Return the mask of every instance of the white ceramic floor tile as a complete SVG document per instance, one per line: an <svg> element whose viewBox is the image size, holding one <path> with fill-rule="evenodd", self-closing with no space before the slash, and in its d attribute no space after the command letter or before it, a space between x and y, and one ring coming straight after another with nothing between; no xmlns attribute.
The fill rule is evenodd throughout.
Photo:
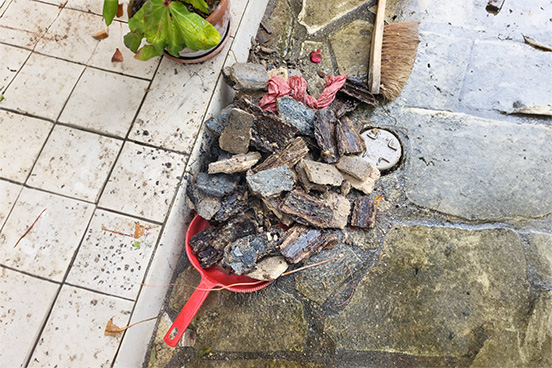
<svg viewBox="0 0 552 368"><path fill-rule="evenodd" d="M61 115L59 121L102 133L114 135L125 138L147 89L150 82L92 68L87 68L78 83Z"/></svg>
<svg viewBox="0 0 552 368"><path fill-rule="evenodd" d="M163 59L153 83L129 136L131 139L180 152L189 153L197 136L198 131L206 112L210 98L213 93L222 66L229 48L229 43L219 55L208 61L200 64L182 65L168 59Z"/></svg>
<svg viewBox="0 0 552 368"><path fill-rule="evenodd" d="M0 41L9 44L29 48L33 48L59 14L60 8L56 5L47 4L28 0L13 0L6 9L4 14L0 19Z"/></svg>
<svg viewBox="0 0 552 368"><path fill-rule="evenodd" d="M99 206L134 216L140 217L155 221L162 222L165 218L184 169L186 156L161 150L143 146L127 141L100 199Z"/></svg>
<svg viewBox="0 0 552 368"><path fill-rule="evenodd" d="M36 46L35 51L48 55L79 63L86 63L93 54L99 42L91 36L107 27L102 17L97 15L64 8L58 17L43 36Z"/></svg>
<svg viewBox="0 0 552 368"><path fill-rule="evenodd" d="M38 279L7 269L0 267L0 340L2 344L0 351L0 367L23 367L31 353L35 342L46 319L49 310L55 298L59 285L54 283Z"/></svg>
<svg viewBox="0 0 552 368"><path fill-rule="evenodd" d="M28 367L94 367L110 367L120 341L121 337L104 336L104 332L107 322L113 317L113 323L120 327L125 326L128 322L133 303L125 300L94 293L89 291L68 286L63 286L29 363Z"/></svg>
<svg viewBox="0 0 552 368"><path fill-rule="evenodd" d="M53 124L47 121L33 118L27 116L11 113L4 111L0 111L0 177L24 183L39 153L51 130Z"/></svg>
<svg viewBox="0 0 552 368"><path fill-rule="evenodd" d="M232 50L229 54L234 57L236 62L246 62L248 58L251 45L251 39L255 37L257 33L259 25L261 21L268 3L268 0L255 0L249 2L242 19L240 26L235 35L235 39L232 45Z"/></svg>
<svg viewBox="0 0 552 368"><path fill-rule="evenodd" d="M66 8L69 8L83 11L93 13L98 15L102 15L103 7L103 1L99 0L94 1L86 0L64 0L67 1ZM128 0L118 0L119 4L123 4L124 13L123 17L115 19L123 20L127 20L127 10Z"/></svg>
<svg viewBox="0 0 552 368"><path fill-rule="evenodd" d="M4 94L4 101L1 102L3 108L16 110L53 120L57 119L65 103L84 68L84 66L45 56L33 53Z"/></svg>
<svg viewBox="0 0 552 368"><path fill-rule="evenodd" d="M0 44L0 55L2 55L2 65L0 68L0 93L4 91L9 83L12 81L16 74L21 68L25 61L29 56L31 51L11 46Z"/></svg>
<svg viewBox="0 0 552 368"><path fill-rule="evenodd" d="M123 22L114 21L108 28L109 37L98 42L97 46L94 53L88 62L88 65L107 70L147 79L152 79L156 69L161 59L159 56L146 61L141 61L134 58L134 54L123 44L123 38L129 31L128 24ZM112 57L116 50L119 49L124 58L123 62L119 62L115 63L111 62Z"/></svg>
<svg viewBox="0 0 552 368"><path fill-rule="evenodd" d="M17 198L23 186L15 184L2 180L0 180L0 191L1 195L0 206L0 229L1 229Z"/></svg>
<svg viewBox="0 0 552 368"><path fill-rule="evenodd" d="M114 163L122 144L121 140L111 138L58 125L54 129L47 142L27 182L29 186L36 187L53 192L93 202L97 201L100 192Z"/></svg>
<svg viewBox="0 0 552 368"><path fill-rule="evenodd" d="M232 0L230 6L231 6L230 10L233 24L231 32L231 36L235 36L240 24L240 22L247 6L249 0ZM253 0L256 1L258 0Z"/></svg>
<svg viewBox="0 0 552 368"><path fill-rule="evenodd" d="M93 212L93 206L86 203L45 193L40 191L24 188L12 211L6 221L0 235L0 264L56 281L62 281L71 260L82 238ZM36 220L36 222L15 248L15 245Z"/></svg>
<svg viewBox="0 0 552 368"><path fill-rule="evenodd" d="M188 225L191 220L189 201L185 193L186 189L184 185L179 188L175 203L168 218L166 226L161 236L159 244L145 281L145 284L152 287L144 286L141 291L130 323L141 321L158 315L170 283L180 255L184 248L185 233ZM118 368L135 367L142 367L150 339L154 331L155 323L146 322L138 325L128 330L125 335L114 366Z"/></svg>
<svg viewBox="0 0 552 368"><path fill-rule="evenodd" d="M80 246L76 260L73 264L67 280L71 284L130 299L136 298L142 282L160 231L160 226L109 212L97 210L87 231L86 237ZM145 227L145 233L138 238L134 238L136 223ZM126 236L117 233L131 235Z"/></svg>

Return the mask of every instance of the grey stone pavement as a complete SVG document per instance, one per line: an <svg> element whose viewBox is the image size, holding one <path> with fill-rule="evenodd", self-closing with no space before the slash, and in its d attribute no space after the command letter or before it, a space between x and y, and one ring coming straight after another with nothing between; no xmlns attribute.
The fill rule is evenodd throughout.
<svg viewBox="0 0 552 368"><path fill-rule="evenodd" d="M184 339L176 349L167 347L161 340L200 278L182 256L151 343L149 356L152 367L200 366L205 367L545 367L552 367L552 121L550 116L518 113L519 109L552 105L552 53L538 50L524 42L523 35L552 44L552 6L548 0L526 1L506 1L497 16L486 12L486 0L447 2L423 0L388 1L386 16L387 21L419 20L421 41L412 74L399 99L376 108L360 107L352 114L367 126L391 129L400 137L405 152L399 168L381 177L372 196L382 195L375 230L354 232L351 238L309 260L310 264L340 255L344 258L282 278L269 287L250 295L213 291L192 322ZM344 0L326 1L270 0L256 41L277 53L261 60L269 68L283 66L298 70L313 81L317 70L365 76L376 1ZM311 64L307 54L321 48L323 57L321 64ZM211 352L198 360L198 353L209 348Z"/></svg>

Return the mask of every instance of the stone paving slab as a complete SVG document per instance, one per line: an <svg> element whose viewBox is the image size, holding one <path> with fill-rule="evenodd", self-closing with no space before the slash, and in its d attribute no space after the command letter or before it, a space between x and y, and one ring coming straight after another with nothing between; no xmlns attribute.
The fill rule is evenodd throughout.
<svg viewBox="0 0 552 368"><path fill-rule="evenodd" d="M479 230L466 230L419 226L407 227L398 227L389 233L378 261L360 284L350 303L342 312L326 321L325 330L341 349L382 351L393 352L400 351L412 355L454 357L468 356L477 350L487 334L521 326L522 322L531 311L530 307L531 293L526 273L526 265L520 238L512 231L499 229Z"/></svg>
<svg viewBox="0 0 552 368"><path fill-rule="evenodd" d="M482 41L477 40L474 45L464 83L461 97L462 105L472 109L494 109L501 112L512 113L514 109L522 107L529 107L537 105L552 105L552 86L546 72L552 68L552 59L548 53L534 48L526 44L508 42Z"/></svg>
<svg viewBox="0 0 552 368"><path fill-rule="evenodd" d="M552 191L552 131L551 127L528 124L516 124L478 118L469 115L411 109L398 119L407 126L411 146L408 153L406 191L408 198L418 205L448 214L475 220L487 220L522 217L527 218L543 217L551 213L552 199L549 195Z"/></svg>

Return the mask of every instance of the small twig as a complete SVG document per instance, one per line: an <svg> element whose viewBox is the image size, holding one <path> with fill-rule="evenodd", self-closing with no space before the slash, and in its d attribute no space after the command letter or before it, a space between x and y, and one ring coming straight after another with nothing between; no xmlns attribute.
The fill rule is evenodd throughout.
<svg viewBox="0 0 552 368"><path fill-rule="evenodd" d="M341 255L340 257L336 257L332 258L319 262L301 267L297 269L283 273L282 276L283 276L295 273L312 267L318 266L333 260L336 260L343 257Z"/></svg>
<svg viewBox="0 0 552 368"><path fill-rule="evenodd" d="M102 230L119 235L130 237L134 238L134 235L124 233L113 230L108 229L104 226L102 224Z"/></svg>
<svg viewBox="0 0 552 368"><path fill-rule="evenodd" d="M25 232L19 239L16 243L13 248L15 248L20 242L30 231L36 223L38 220L46 210L46 209L47 208L43 209L41 213L40 213L36 219L29 227Z"/></svg>
<svg viewBox="0 0 552 368"><path fill-rule="evenodd" d="M355 286L354 281L353 274L348 264L346 262L346 265L350 273L352 286L352 290L348 298L342 303L336 306L340 307L346 304L352 297L355 291Z"/></svg>

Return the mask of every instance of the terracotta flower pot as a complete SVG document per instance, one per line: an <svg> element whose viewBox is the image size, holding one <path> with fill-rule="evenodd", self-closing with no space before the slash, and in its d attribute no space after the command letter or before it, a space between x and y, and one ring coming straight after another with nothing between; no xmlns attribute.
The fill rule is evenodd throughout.
<svg viewBox="0 0 552 368"><path fill-rule="evenodd" d="M231 27L230 0L221 0L218 7L205 19L214 26L221 35L221 40L218 45L210 49L206 50L193 51L187 48L181 51L180 52L180 57L175 57L166 52L163 54L167 57L172 60L182 63L200 63L210 59L217 55L223 49L231 34Z"/></svg>

